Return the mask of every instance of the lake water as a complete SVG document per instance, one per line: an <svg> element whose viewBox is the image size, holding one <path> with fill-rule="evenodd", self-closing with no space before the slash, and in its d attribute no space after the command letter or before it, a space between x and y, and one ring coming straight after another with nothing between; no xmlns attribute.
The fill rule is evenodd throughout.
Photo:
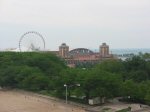
<svg viewBox="0 0 150 112"><path fill-rule="evenodd" d="M145 53L150 53L150 49L142 49L138 48L140 49L110 49L110 52L113 54L119 55L126 54L135 54L136 55L140 53L140 52L144 54Z"/></svg>

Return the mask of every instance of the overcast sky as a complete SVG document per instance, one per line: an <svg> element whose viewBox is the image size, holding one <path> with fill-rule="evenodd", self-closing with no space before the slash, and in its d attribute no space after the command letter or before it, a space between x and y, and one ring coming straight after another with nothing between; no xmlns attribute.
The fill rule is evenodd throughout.
<svg viewBox="0 0 150 112"><path fill-rule="evenodd" d="M0 49L9 48L17 48L18 46L20 37L26 32L31 31L36 31L43 35L46 42L46 49L57 50L59 45L64 42L69 45L71 49L81 47L93 49L98 49L99 45L104 42L110 45L110 48L150 48L150 0L0 0Z"/></svg>

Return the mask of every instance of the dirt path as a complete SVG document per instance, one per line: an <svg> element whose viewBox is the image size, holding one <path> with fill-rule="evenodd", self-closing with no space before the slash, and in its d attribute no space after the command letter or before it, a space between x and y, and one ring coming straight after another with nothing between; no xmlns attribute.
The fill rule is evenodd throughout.
<svg viewBox="0 0 150 112"><path fill-rule="evenodd" d="M36 96L36 95L29 94L21 92L13 91L0 91L0 112L85 112L85 110L79 107L74 106L63 103L48 99Z"/></svg>

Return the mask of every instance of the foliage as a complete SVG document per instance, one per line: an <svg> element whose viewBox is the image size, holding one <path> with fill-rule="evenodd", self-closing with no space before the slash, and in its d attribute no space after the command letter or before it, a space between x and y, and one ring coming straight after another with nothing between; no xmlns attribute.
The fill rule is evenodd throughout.
<svg viewBox="0 0 150 112"><path fill-rule="evenodd" d="M1 52L0 55L0 85L3 86L15 87L19 88L23 88L31 90L35 90L48 89L49 87L50 82L52 83L55 78L55 77L59 76L59 72L66 67L63 62L59 58L54 55L49 53L45 53L27 52L22 53L16 52L18 53L10 52Z"/></svg>
<svg viewBox="0 0 150 112"><path fill-rule="evenodd" d="M54 95L58 97L65 98L65 89L64 84L67 84L68 90L68 98L74 95L77 99L84 100L87 102L89 98L99 97L111 98L121 96L125 98L129 96L131 101L136 101L145 103L150 104L150 61L146 60L149 56L148 54L144 55L142 54L126 60L125 61L117 60L105 60L94 66L89 64L81 65L76 68L68 68L65 64L63 60L56 56L50 53L42 52L44 53L34 52L26 52L22 53L18 52L17 53L11 52L0 52L0 86L5 87L18 88L23 89L40 92L44 92L44 94L50 94ZM80 87L77 87L76 84L80 84Z"/></svg>

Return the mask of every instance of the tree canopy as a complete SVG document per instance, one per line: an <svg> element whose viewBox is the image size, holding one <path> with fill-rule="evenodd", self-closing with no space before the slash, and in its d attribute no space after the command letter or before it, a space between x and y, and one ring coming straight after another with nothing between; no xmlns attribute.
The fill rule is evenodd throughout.
<svg viewBox="0 0 150 112"><path fill-rule="evenodd" d="M72 95L78 96L80 98L85 96L85 101L88 101L89 98L100 97L111 98L115 97L120 96L127 98L130 96L130 100L135 101L142 102L150 104L150 88L149 90L150 82L150 61L148 60L149 56L148 54L143 55L135 56L124 61L115 59L102 61L95 66L89 66L83 69L83 66L75 68L70 68L66 66L64 60L58 57L53 54L44 52L40 53L41 52L21 52L23 53L17 52L18 53L10 52L0 52L0 86L5 87L24 89L34 91L44 91L48 94L54 95L58 97L65 97L65 89L64 84L67 84L68 88L68 98ZM80 84L80 87L75 86L76 84Z"/></svg>

